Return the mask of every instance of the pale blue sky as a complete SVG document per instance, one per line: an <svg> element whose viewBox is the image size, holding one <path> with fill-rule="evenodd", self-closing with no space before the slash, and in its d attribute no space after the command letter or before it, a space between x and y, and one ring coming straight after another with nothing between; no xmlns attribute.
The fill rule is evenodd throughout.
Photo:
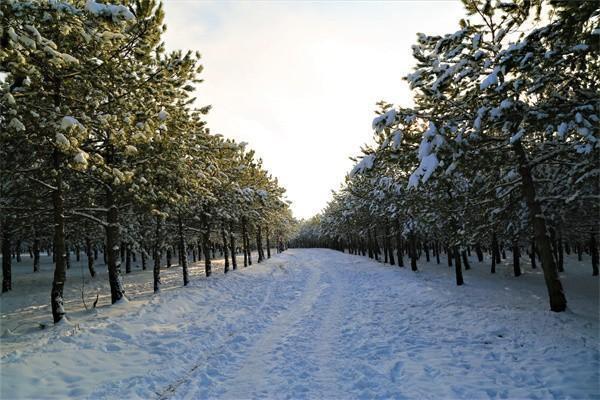
<svg viewBox="0 0 600 400"><path fill-rule="evenodd" d="M360 145L371 140L372 133L370 128L376 101L383 99L398 104L410 105L410 94L406 84L401 78L409 72L412 64L411 48L418 32L442 34L456 31L464 12L459 1L341 1L333 2L299 1L219 1L165 0L165 7L168 30L165 38L168 49L191 49L201 51L204 61L204 81L197 93L200 104L210 104L214 106L207 119L212 132L248 142L263 159L265 165L287 189L295 216L308 217L320 211L327 203L332 189L337 189L352 166L348 157L358 153Z"/></svg>

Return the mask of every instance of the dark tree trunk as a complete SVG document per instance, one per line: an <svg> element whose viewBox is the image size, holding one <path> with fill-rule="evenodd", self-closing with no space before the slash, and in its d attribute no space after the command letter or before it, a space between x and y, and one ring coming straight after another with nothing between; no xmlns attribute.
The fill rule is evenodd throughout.
<svg viewBox="0 0 600 400"><path fill-rule="evenodd" d="M232 269L235 270L237 269L237 264L235 244L235 237L233 231L233 224L230 224L230 236L229 234L230 240L229 239L230 248L232 265Z"/></svg>
<svg viewBox="0 0 600 400"><path fill-rule="evenodd" d="M40 241L36 234L34 239L32 248L33 258L33 272L38 272L40 268Z"/></svg>
<svg viewBox="0 0 600 400"><path fill-rule="evenodd" d="M181 215L178 215L178 222L179 244L181 261L183 280L183 286L187 286L189 282L189 276L187 258L187 254L185 237L184 232L182 219Z"/></svg>
<svg viewBox="0 0 600 400"><path fill-rule="evenodd" d="M471 269L466 250L462 250L461 252L462 260L464 265L464 269L466 270L470 270Z"/></svg>
<svg viewBox="0 0 600 400"><path fill-rule="evenodd" d="M387 247L389 254L388 256L390 265L395 265L395 262L393 249L390 232L389 225L386 224L386 237Z"/></svg>
<svg viewBox="0 0 600 400"><path fill-rule="evenodd" d="M111 301L113 304L121 300L124 296L124 289L122 284L121 271L121 263L119 259L119 254L120 250L119 243L119 232L118 209L115 203L112 189L108 189L106 195L106 204L108 211L107 215L106 238L107 267L111 292Z"/></svg>
<svg viewBox="0 0 600 400"><path fill-rule="evenodd" d="M224 266L224 273L228 273L229 271L229 260L227 238L224 225L223 223L221 226L221 232L223 244L223 248Z"/></svg>
<svg viewBox="0 0 600 400"><path fill-rule="evenodd" d="M172 266L172 251L170 245L167 245L166 254L166 267L169 268Z"/></svg>
<svg viewBox="0 0 600 400"><path fill-rule="evenodd" d="M88 269L92 278L95 277L96 272L94 266L94 261L92 249L91 239L87 236L85 240L86 249L86 253L87 259Z"/></svg>
<svg viewBox="0 0 600 400"><path fill-rule="evenodd" d="M71 266L70 259L70 251L69 246L66 242L65 244L65 259L67 271Z"/></svg>
<svg viewBox="0 0 600 400"><path fill-rule="evenodd" d="M2 293L12 290L12 282L11 265L12 261L11 256L11 237L7 226L6 220L3 224L2 251L2 270L3 274L2 289Z"/></svg>
<svg viewBox="0 0 600 400"><path fill-rule="evenodd" d="M129 243L125 243L126 249L125 248L126 258L126 267L125 269L127 274L131 273L131 265L132 261L131 250L131 244Z"/></svg>
<svg viewBox="0 0 600 400"><path fill-rule="evenodd" d="M435 245L435 249L436 261L438 265L441 263L440 258L440 245L438 241L436 239Z"/></svg>
<svg viewBox="0 0 600 400"><path fill-rule="evenodd" d="M453 250L448 246L450 245L446 245L447 261L449 269L450 268L453 266Z"/></svg>
<svg viewBox="0 0 600 400"><path fill-rule="evenodd" d="M264 259L263 251L262 246L262 233L260 223L257 227L256 236L256 240L258 255L258 263L262 262Z"/></svg>
<svg viewBox="0 0 600 400"><path fill-rule="evenodd" d="M403 254L402 248L403 244L402 243L402 239L400 229L400 225L398 222L396 225L396 248L398 264L399 267L404 267Z"/></svg>
<svg viewBox="0 0 600 400"><path fill-rule="evenodd" d="M532 270L537 268L536 261L536 250L535 239L532 239L531 242L531 251L530 256Z"/></svg>
<svg viewBox="0 0 600 400"><path fill-rule="evenodd" d="M599 253L597 244L594 233L591 234L590 242L590 246L591 258L593 270L593 276L598 276L599 274Z"/></svg>
<svg viewBox="0 0 600 400"><path fill-rule="evenodd" d="M413 271L417 271L417 253L416 236L413 232L410 235L410 240L411 266L411 270Z"/></svg>
<svg viewBox="0 0 600 400"><path fill-rule="evenodd" d="M63 291L66 279L65 240L64 205L63 191L62 162L62 157L58 149L55 149L53 155L53 164L55 175L55 189L52 193L53 206L54 238L54 252L56 261L51 292L51 306L54 323L58 323L65 316Z"/></svg>
<svg viewBox="0 0 600 400"><path fill-rule="evenodd" d="M515 240L512 245L513 261L514 276L517 277L521 275L520 260L520 252L518 244Z"/></svg>
<svg viewBox="0 0 600 400"><path fill-rule="evenodd" d="M583 247L581 243L578 243L577 248L578 257L578 261L582 261Z"/></svg>
<svg viewBox="0 0 600 400"><path fill-rule="evenodd" d="M484 256L481 247L480 243L476 243L475 246L475 251L479 262L483 262L484 260Z"/></svg>
<svg viewBox="0 0 600 400"><path fill-rule="evenodd" d="M558 261L558 271L560 272L564 272L564 251L562 238L562 234L559 232L558 240L557 241Z"/></svg>
<svg viewBox="0 0 600 400"><path fill-rule="evenodd" d="M205 273L206 277L210 277L212 273L211 259L210 254L210 229L211 229L209 220L207 215L203 215L203 230L202 235L203 251L205 258Z"/></svg>
<svg viewBox="0 0 600 400"><path fill-rule="evenodd" d="M156 226L155 237L156 241L154 245L153 258L153 287L155 293L160 291L160 283L161 285L160 273L162 253L162 239L161 220L159 216L156 216Z"/></svg>
<svg viewBox="0 0 600 400"><path fill-rule="evenodd" d="M546 234L547 230L546 222L543 215L542 209L536 198L535 186L528 160L520 141L516 141L513 145L519 160L519 172L522 178L521 185L523 194L529 209L529 214L533 221L533 225L536 243L539 248L542 261L542 267L549 296L550 306L551 310L557 312L565 311L567 303L552 255L551 250L550 241Z"/></svg>
<svg viewBox="0 0 600 400"><path fill-rule="evenodd" d="M423 247L425 254L426 258L426 262L429 263L430 261L429 247L427 242L423 242Z"/></svg>
<svg viewBox="0 0 600 400"><path fill-rule="evenodd" d="M457 286L460 286L464 284L463 276L462 272L461 257L458 246L454 246L453 250L455 262L455 268L456 282Z"/></svg>
<svg viewBox="0 0 600 400"><path fill-rule="evenodd" d="M140 250L141 262L142 266L142 270L146 270L147 268L147 255L145 246L142 246Z"/></svg>
<svg viewBox="0 0 600 400"><path fill-rule="evenodd" d="M501 256L500 249L496 234L497 233L493 232L492 247L492 255L495 259L496 260L496 264L500 264L501 262Z"/></svg>
<svg viewBox="0 0 600 400"><path fill-rule="evenodd" d="M16 262L19 263L22 261L21 254L22 251L21 247L21 240L17 240L16 243L15 250L16 258Z"/></svg>
<svg viewBox="0 0 600 400"><path fill-rule="evenodd" d="M270 234L268 226L265 227L266 231L266 242L267 258L271 258L270 243L270 237L269 239Z"/></svg>

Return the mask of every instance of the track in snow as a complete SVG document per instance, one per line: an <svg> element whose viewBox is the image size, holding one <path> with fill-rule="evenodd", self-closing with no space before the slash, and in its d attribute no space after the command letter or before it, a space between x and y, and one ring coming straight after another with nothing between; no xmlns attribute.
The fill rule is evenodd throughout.
<svg viewBox="0 0 600 400"><path fill-rule="evenodd" d="M153 398L157 399L202 398L246 399L251 398L550 398L599 396L598 313L580 312L579 303L572 303L574 311L558 314L548 312L541 278L532 273L514 280L500 268L496 277L488 276L487 266L476 264L465 273L467 286L455 287L448 267L433 265L419 266L425 270L416 274L405 268L385 266L364 258L321 249L301 250L292 249L258 266L194 281L191 286L155 296L149 303L126 314L111 316L109 308L80 321L80 329L58 329L42 334L40 345L3 356L1 398L32 397ZM592 291L597 289L574 268L567 271L567 284L589 284ZM595 306L581 303L581 311ZM52 348L44 347L42 343L52 343Z"/></svg>

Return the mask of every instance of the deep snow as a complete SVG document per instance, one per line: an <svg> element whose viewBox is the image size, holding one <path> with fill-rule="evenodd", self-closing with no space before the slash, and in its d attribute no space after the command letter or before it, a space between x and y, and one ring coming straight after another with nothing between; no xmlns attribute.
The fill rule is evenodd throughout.
<svg viewBox="0 0 600 400"><path fill-rule="evenodd" d="M0 397L7 398L216 398L599 398L600 358L598 327L598 278L591 278L591 268L570 259L563 277L570 309L567 313L550 313L539 272L526 268L525 276L511 278L509 265L501 264L497 276L489 276L489 265L473 262L473 269L465 272L466 286L455 287L451 269L442 265L420 265L420 273L381 264L365 258L322 249L292 249L264 263L224 275L216 274L207 279L196 276L189 287L163 291L129 303L71 315L71 324L20 335L6 335L0 340L3 348Z"/></svg>

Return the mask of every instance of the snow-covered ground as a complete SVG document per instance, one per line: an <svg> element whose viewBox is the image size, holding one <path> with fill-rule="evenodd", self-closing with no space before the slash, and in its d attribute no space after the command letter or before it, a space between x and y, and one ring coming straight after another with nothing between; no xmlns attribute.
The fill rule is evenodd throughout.
<svg viewBox="0 0 600 400"><path fill-rule="evenodd" d="M197 272L189 287L164 290L158 295L142 295L130 303L71 313L71 324L3 336L1 340L0 398L231 398L554 398L600 398L600 364L598 298L598 278L592 278L588 259L581 263L569 258L563 278L570 309L567 313L549 313L541 275L525 266L526 273L517 279L510 276L510 266L502 264L496 276L489 276L489 265L473 262L473 269L465 272L466 286L455 287L451 269L443 265L421 264L418 273L330 250L316 249L291 249L262 264L205 279ZM4 313L7 296L0 297Z"/></svg>

